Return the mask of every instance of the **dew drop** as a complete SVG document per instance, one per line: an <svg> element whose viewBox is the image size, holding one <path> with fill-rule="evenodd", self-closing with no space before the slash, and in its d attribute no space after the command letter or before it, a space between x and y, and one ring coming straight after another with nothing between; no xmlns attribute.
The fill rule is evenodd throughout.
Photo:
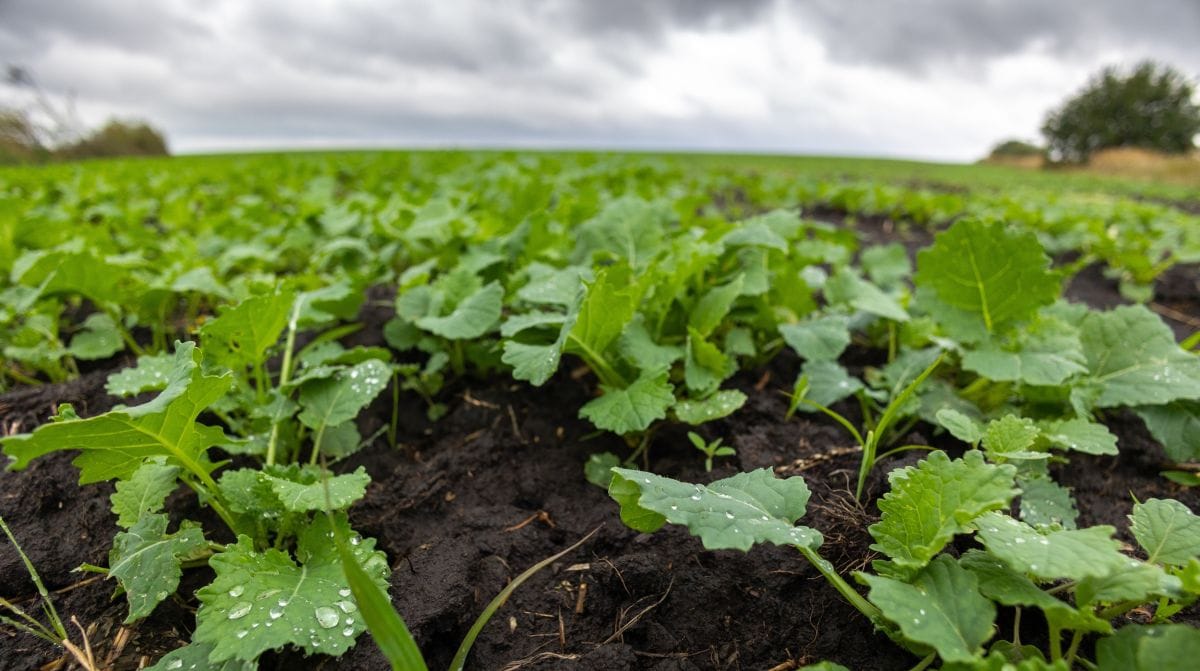
<svg viewBox="0 0 1200 671"><path fill-rule="evenodd" d="M228 619L233 620L239 619L245 616L250 612L252 605L248 602L239 602L228 612Z"/></svg>
<svg viewBox="0 0 1200 671"><path fill-rule="evenodd" d="M342 634L347 637L348 637L352 636L354 632L354 628L349 626L344 629L343 628Z"/></svg>
<svg viewBox="0 0 1200 671"><path fill-rule="evenodd" d="M175 659L168 663L166 667L168 670L172 670L180 669L183 664L183 659Z"/></svg>
<svg viewBox="0 0 1200 671"><path fill-rule="evenodd" d="M273 620L280 618L283 614L283 609L279 606L273 606L269 611L268 616Z"/></svg>
<svg viewBox="0 0 1200 671"><path fill-rule="evenodd" d="M336 603L339 609L344 613L351 613L357 610L357 606L352 602L343 600Z"/></svg>
<svg viewBox="0 0 1200 671"><path fill-rule="evenodd" d="M734 515L730 512L726 511L728 512L725 512L725 517L730 520L734 519Z"/></svg>
<svg viewBox="0 0 1200 671"><path fill-rule="evenodd" d="M236 633L236 637L239 639L245 638L248 634L248 630L241 630Z"/></svg>
<svg viewBox="0 0 1200 671"><path fill-rule="evenodd" d="M698 494L694 494L689 498L694 501L699 501L702 499L701 495L697 493Z"/></svg>
<svg viewBox="0 0 1200 671"><path fill-rule="evenodd" d="M335 609L325 606L315 608L314 615L319 625L324 628L328 629L334 627L339 623L340 617Z"/></svg>
<svg viewBox="0 0 1200 671"><path fill-rule="evenodd" d="M286 607L289 603L288 599L284 598L282 598L277 601L278 606L282 608L282 607Z"/></svg>
<svg viewBox="0 0 1200 671"><path fill-rule="evenodd" d="M338 592L339 596L343 597L344 598L348 597L352 594L350 589L343 588L345 589L340 589Z"/></svg>
<svg viewBox="0 0 1200 671"><path fill-rule="evenodd" d="M238 585L231 588L228 592L229 596L233 598L239 597L244 593L245 589L243 585Z"/></svg>

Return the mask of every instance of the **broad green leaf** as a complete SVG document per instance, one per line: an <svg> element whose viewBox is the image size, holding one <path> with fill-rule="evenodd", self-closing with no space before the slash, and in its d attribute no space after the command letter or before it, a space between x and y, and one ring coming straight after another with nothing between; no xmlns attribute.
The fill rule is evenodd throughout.
<svg viewBox="0 0 1200 671"><path fill-rule="evenodd" d="M886 287L897 285L909 276L913 269L906 250L901 243L890 243L885 245L875 245L868 247L861 252L860 261L869 278L879 286Z"/></svg>
<svg viewBox="0 0 1200 671"><path fill-rule="evenodd" d="M585 477L589 483L607 490L612 480L612 468L620 465L620 458L610 452L592 453L584 465Z"/></svg>
<svg viewBox="0 0 1200 671"><path fill-rule="evenodd" d="M1114 455L1118 454L1117 439L1104 425L1077 418L1076 419L1051 421L1042 424L1042 437L1055 447L1097 455Z"/></svg>
<svg viewBox="0 0 1200 671"><path fill-rule="evenodd" d="M74 358L84 360L97 360L107 358L124 349L125 345L118 326L108 314L102 313L96 313L89 316L82 324L83 330L77 333L72 337L68 350Z"/></svg>
<svg viewBox="0 0 1200 671"><path fill-rule="evenodd" d="M504 291L499 282L494 281L479 289L456 304L452 312L442 316L425 315L415 320L415 324L422 329L448 339L457 340L473 339L481 336L492 328L500 318Z"/></svg>
<svg viewBox="0 0 1200 671"><path fill-rule="evenodd" d="M696 425L728 416L743 406L747 398L743 392L736 390L721 390L702 400L681 399L677 401L673 408L676 417L685 424Z"/></svg>
<svg viewBox="0 0 1200 671"><path fill-rule="evenodd" d="M1143 603L1151 600L1155 597L1178 597L1182 595L1182 583L1180 578L1166 573L1161 567L1128 558L1125 565L1116 567L1106 575L1090 577L1079 580L1075 590L1076 602L1083 605L1110 604L1129 602Z"/></svg>
<svg viewBox="0 0 1200 671"><path fill-rule="evenodd" d="M847 305L855 309L904 323L910 319L908 312L902 307L896 299L885 293L873 284L861 278L852 270L844 266L830 276L824 287L826 298L830 303Z"/></svg>
<svg viewBox="0 0 1200 671"><path fill-rule="evenodd" d="M948 556L939 556L919 572L910 584L889 578L862 573L857 575L870 587L869 600L879 607L885 617L897 624L906 639L932 647L945 662L968 662L982 654L982 645L992 636L996 610L991 601L980 594L977 579L974 574L962 568Z"/></svg>
<svg viewBox="0 0 1200 671"><path fill-rule="evenodd" d="M938 424L947 430L955 437L962 441L972 445L979 443L984 438L984 427L973 418L953 408L946 407L936 411L936 417Z"/></svg>
<svg viewBox="0 0 1200 671"><path fill-rule="evenodd" d="M587 356L600 355L618 338L628 322L632 319L636 309L639 293L632 281L631 272L624 266L615 266L598 273L596 279L588 288L569 336L567 349Z"/></svg>
<svg viewBox="0 0 1200 671"><path fill-rule="evenodd" d="M155 664L146 671L257 671L258 667L257 663L250 661L228 660L217 663L210 663L209 657L213 649L213 645L202 643L190 643L166 654Z"/></svg>
<svg viewBox="0 0 1200 671"><path fill-rule="evenodd" d="M733 304L742 291L743 283L743 276L739 275L733 281L713 288L700 297L690 313L688 323L689 327L706 337L712 333L729 312Z"/></svg>
<svg viewBox="0 0 1200 671"><path fill-rule="evenodd" d="M117 580L126 593L130 608L125 624L148 616L159 603L175 592L182 574L181 561L207 546L202 530L192 522L184 521L176 533L167 534L168 517L164 514L159 513L144 516L127 531L122 531L115 536L109 555L109 576Z"/></svg>
<svg viewBox="0 0 1200 671"><path fill-rule="evenodd" d="M605 253L624 261L632 268L640 269L646 266L662 247L665 225L670 210L659 204L648 202L633 196L626 196L612 201L593 219L575 228L578 237L577 260L590 259L594 254Z"/></svg>
<svg viewBox="0 0 1200 671"><path fill-rule="evenodd" d="M517 296L520 300L539 305L554 305L569 307L573 304L584 285L584 280L590 280L592 275L591 269L580 266L570 266L560 269L535 262L526 269L530 276L530 281L517 291Z"/></svg>
<svg viewBox="0 0 1200 671"><path fill-rule="evenodd" d="M801 323L780 325L779 330L785 341L793 350L807 361L837 361L850 342L849 318L841 315L831 315L809 319Z"/></svg>
<svg viewBox="0 0 1200 671"><path fill-rule="evenodd" d="M1175 341L1171 331L1156 314L1142 306L1121 306L1107 312L1091 312L1084 317L1080 327L1082 343L1088 360L1089 374L1082 384L1097 390L1092 405L1099 408L1163 404L1182 399L1200 399L1200 357L1182 350Z"/></svg>
<svg viewBox="0 0 1200 671"><path fill-rule="evenodd" d="M980 334L1002 334L1016 324L1030 319L1040 307L1055 302L1061 290L1059 277L1049 268L1050 262L1033 232L1012 230L999 223L962 220L938 234L933 245L919 252L914 280L917 287L933 292L936 299L925 306L942 325L947 335L960 341L974 342Z"/></svg>
<svg viewBox="0 0 1200 671"><path fill-rule="evenodd" d="M684 357L684 348L676 345L661 345L655 342L645 325L643 315L637 314L626 326L619 339L619 349L622 355L642 371L658 371L669 367L675 362Z"/></svg>
<svg viewBox="0 0 1200 671"><path fill-rule="evenodd" d="M122 397L131 396L148 391L161 391L169 384L171 372L175 369L176 358L173 354L164 353L155 355L145 355L138 358L136 366L123 369L108 376L106 383L106 392L110 395Z"/></svg>
<svg viewBox="0 0 1200 671"><path fill-rule="evenodd" d="M1042 589L1026 576L1013 570L998 559L981 550L969 550L959 561L960 565L975 575L979 583L979 590L985 596L1002 605L1035 607L1041 609L1052 622L1074 629L1082 629L1106 633L1112 630L1108 623L1053 596Z"/></svg>
<svg viewBox="0 0 1200 671"><path fill-rule="evenodd" d="M178 487L178 479L179 468L156 461L148 461L137 469L129 479L117 482L114 493L110 496L113 511L118 517L117 524L123 528L128 529L149 513L159 513L163 508L166 497Z"/></svg>
<svg viewBox="0 0 1200 671"><path fill-rule="evenodd" d="M389 366L373 358L341 371L334 376L307 382L301 389L298 400L303 409L297 417L304 425L314 429L339 425L355 418L389 383L391 376Z"/></svg>
<svg viewBox="0 0 1200 671"><path fill-rule="evenodd" d="M1186 624L1164 624L1160 625L1130 625L1122 628L1114 635L1100 639L1096 645L1098 671L1191 671L1200 657L1200 630Z"/></svg>
<svg viewBox="0 0 1200 671"><path fill-rule="evenodd" d="M827 407L856 393L863 388L862 382L849 374L843 366L833 361L810 361L803 364L800 375L807 381L806 399ZM806 412L815 412L815 409L802 403L797 409Z"/></svg>
<svg viewBox="0 0 1200 671"><path fill-rule="evenodd" d="M501 324L501 337L509 338L522 332L531 329L545 327L561 327L566 317L563 313L555 312L534 311L528 313L512 315Z"/></svg>
<svg viewBox="0 0 1200 671"><path fill-rule="evenodd" d="M1040 434L1039 430L1032 420L1009 414L987 424L982 441L983 448L990 460L1002 463L1009 460L1047 459L1050 455L1046 452L1032 449Z"/></svg>
<svg viewBox="0 0 1200 671"><path fill-rule="evenodd" d="M119 302L121 298L120 284L125 273L117 272L102 258L89 251L82 250L79 245L73 249L65 248L47 252L33 252L22 256L14 262L11 274L12 284L39 287L41 297L56 294L78 294L86 297L98 304Z"/></svg>
<svg viewBox="0 0 1200 671"><path fill-rule="evenodd" d="M1130 518L1131 524L1130 531L1147 554L1147 562L1177 566L1185 566L1194 558L1200 557L1200 519L1188 507L1176 500L1151 499L1135 504Z"/></svg>
<svg viewBox="0 0 1200 671"><path fill-rule="evenodd" d="M1026 479L1018 479L1018 484L1022 491L1020 498L1020 515L1022 520L1033 526L1048 526L1057 524L1066 529L1075 529L1078 512L1069 491L1046 476Z"/></svg>
<svg viewBox="0 0 1200 671"><path fill-rule="evenodd" d="M638 531L653 531L662 526L663 521L686 526L693 535L698 536L707 550L734 549L746 551L756 543L769 543L786 546L797 545L815 549L822 543L821 533L794 523L805 513L810 493L802 477L778 479L769 468L739 474L707 485L690 484L642 471L614 468L610 494L621 506L622 520Z"/></svg>
<svg viewBox="0 0 1200 671"><path fill-rule="evenodd" d="M328 476L323 479L320 469L316 467L292 468L270 470L260 476L267 482L285 509L291 512L304 512L345 509L364 496L370 478L362 465L352 473Z"/></svg>
<svg viewBox="0 0 1200 671"><path fill-rule="evenodd" d="M1161 444L1170 458L1178 462L1183 462L1200 460L1200 401L1177 401L1163 405L1142 406L1134 409L1136 413L1144 421L1152 436Z"/></svg>
<svg viewBox="0 0 1200 671"><path fill-rule="evenodd" d="M690 391L701 396L714 392L721 383L736 371L736 364L715 346L693 329L689 329L685 358L685 384Z"/></svg>
<svg viewBox="0 0 1200 671"><path fill-rule="evenodd" d="M919 568L926 565L956 534L961 533L980 515L1006 506L1018 492L1012 484L1016 469L1012 466L986 464L980 451L968 451L962 459L951 460L944 452L935 451L918 465L892 471L889 475L891 490L878 503L882 516L879 522L870 526L868 530L876 542L870 547L889 556L896 565L907 568Z"/></svg>
<svg viewBox="0 0 1200 671"><path fill-rule="evenodd" d="M196 592L201 605L196 615L197 626L192 641L213 645L210 661L217 662L233 659L252 661L264 652L291 644L307 654L321 653L337 656L348 650L365 627L343 572L341 561L331 537L333 530L327 517L319 514L300 534L295 559L276 548L258 552L248 537L240 536L237 543L212 556L209 563L217 575L213 582ZM382 552L374 551L374 539L357 539L352 540L354 557L380 589L387 590L388 563ZM344 515L338 514L335 522L347 537L352 536Z"/></svg>
<svg viewBox="0 0 1200 671"><path fill-rule="evenodd" d="M1086 361L1077 329L1063 321L1044 316L1016 333L1007 344L1001 345L992 339L963 354L962 367L995 381L1020 381L1031 385L1058 386L1072 376L1087 372Z"/></svg>
<svg viewBox="0 0 1200 671"><path fill-rule="evenodd" d="M850 671L848 668L839 664L827 661L823 661L816 664L807 665L799 668L798 671Z"/></svg>
<svg viewBox="0 0 1200 671"><path fill-rule="evenodd" d="M623 435L647 429L653 421L665 418L669 407L675 402L674 390L664 374L641 377L624 389L602 386L602 395L590 401L580 408L578 416L588 419L599 428Z"/></svg>
<svg viewBox="0 0 1200 671"><path fill-rule="evenodd" d="M231 379L229 375L211 376L203 374L197 364L200 354L190 342L178 345L176 356L177 367L167 388L155 399L142 405L113 411L87 419L75 419L42 425L32 433L0 439L0 446L13 460L9 468L17 470L25 468L32 459L53 452L78 449L82 451L72 462L81 469L80 484L130 477L148 458L162 456L193 474L206 477L211 468L204 456L208 448L225 442L222 429L195 423L199 414L225 394Z"/></svg>
<svg viewBox="0 0 1200 671"><path fill-rule="evenodd" d="M1044 580L1067 579L1079 580L1089 577L1103 577L1119 568L1128 566L1132 560L1119 552L1120 543L1112 538L1115 528L1104 525L1074 530L1040 530L1000 513L987 513L977 520L978 537L991 553L1015 570Z"/></svg>
<svg viewBox="0 0 1200 671"><path fill-rule="evenodd" d="M228 367L237 368L253 366L263 361L267 350L275 344L286 327L295 296L289 292L277 292L248 298L237 305L222 312L219 317L205 324L200 331L201 342L206 355Z"/></svg>

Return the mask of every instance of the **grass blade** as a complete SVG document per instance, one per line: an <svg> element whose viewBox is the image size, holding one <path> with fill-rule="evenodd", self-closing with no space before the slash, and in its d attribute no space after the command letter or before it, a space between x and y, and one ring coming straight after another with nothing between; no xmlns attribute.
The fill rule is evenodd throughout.
<svg viewBox="0 0 1200 671"><path fill-rule="evenodd" d="M582 545L599 531L598 527L571 546L554 555L539 562L522 573L507 586L490 602L477 619L464 638L450 665L450 671L462 671L474 642L483 628L495 613L499 610L518 587L538 572L555 561Z"/></svg>
<svg viewBox="0 0 1200 671"><path fill-rule="evenodd" d="M364 620L372 637L381 651L391 664L393 671L427 671L427 666L416 643L401 617L385 593L376 586L350 551L339 529L335 539L348 583Z"/></svg>

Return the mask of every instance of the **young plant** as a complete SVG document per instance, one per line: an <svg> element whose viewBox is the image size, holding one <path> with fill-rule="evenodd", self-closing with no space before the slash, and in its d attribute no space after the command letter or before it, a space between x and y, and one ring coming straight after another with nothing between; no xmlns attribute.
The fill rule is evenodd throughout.
<svg viewBox="0 0 1200 671"><path fill-rule="evenodd" d="M703 438L694 432L689 431L687 434L689 440L695 448L705 455L705 468L706 472L711 472L714 457L735 456L736 450L732 447L724 446L720 437L710 442L706 442Z"/></svg>

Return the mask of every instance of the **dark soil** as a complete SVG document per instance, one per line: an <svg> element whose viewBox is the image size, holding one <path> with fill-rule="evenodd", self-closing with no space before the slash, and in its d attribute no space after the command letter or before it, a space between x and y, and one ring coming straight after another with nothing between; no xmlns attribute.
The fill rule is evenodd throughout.
<svg viewBox="0 0 1200 671"><path fill-rule="evenodd" d="M764 546L748 553L710 552L678 527L645 536L625 528L606 492L584 481L583 464L593 451L627 452L619 438L594 432L576 413L595 390L591 377L575 380L567 368L540 389L503 379L462 383L448 394L449 414L436 424L426 422L421 400L404 396L402 450L391 450L382 438L338 468L365 466L374 480L365 499L351 513L354 528L377 539L394 566L391 594L435 669L446 668L462 636L485 604L522 570L599 529L587 543L522 586L483 631L467 667L474 669L592 669L597 670L784 669L828 658L854 669L906 669L918 661L874 631L795 551ZM191 596L166 602L148 619L124 628L124 599L110 600L114 584L70 570L84 562L105 565L115 523L108 509L109 485L76 486L77 472L66 454L39 459L25 471L0 475L0 509L55 596L60 613L83 623L99 659L114 669L137 669L187 640L195 621ZM685 480L703 482L763 466L806 478L814 493L804 522L825 534L823 554L844 573L866 567L873 556L866 527L877 518L873 501L859 507L851 494L859 457L847 433L820 415L784 421L785 396L799 366L794 357L781 355L766 369L739 375L734 381L751 399L734 417L701 427L707 438L721 437L738 449L709 473L678 427L667 427L656 437L649 461L653 471ZM1200 510L1200 491L1183 489L1158 475L1167 458L1133 415L1118 412L1106 418L1123 449L1119 458L1076 456L1055 475L1075 491L1084 524L1113 524L1124 539L1133 498L1174 497ZM49 416L56 402L72 401L82 416L102 412L114 402L103 393L103 373L91 373L71 383L19 390L0 397L6 430L29 430ZM385 669L383 657L366 639L339 660L283 654L264 658L262 668ZM61 656L47 645L0 627L0 668L38 669ZM16 554L6 546L0 552L0 595L36 610L37 596ZM1084 272L1072 284L1069 295L1106 307L1116 291L1101 274ZM390 419L389 391L360 418L364 436ZM359 338L378 332L390 312L373 303ZM883 491L885 469L917 460L916 455L881 465L870 480L872 498ZM195 514L194 498L180 493L170 501L174 517ZM188 595L212 577L205 571L188 571L179 594ZM921 425L906 441L949 444ZM1010 614L1001 613L1001 627L1010 627Z"/></svg>

